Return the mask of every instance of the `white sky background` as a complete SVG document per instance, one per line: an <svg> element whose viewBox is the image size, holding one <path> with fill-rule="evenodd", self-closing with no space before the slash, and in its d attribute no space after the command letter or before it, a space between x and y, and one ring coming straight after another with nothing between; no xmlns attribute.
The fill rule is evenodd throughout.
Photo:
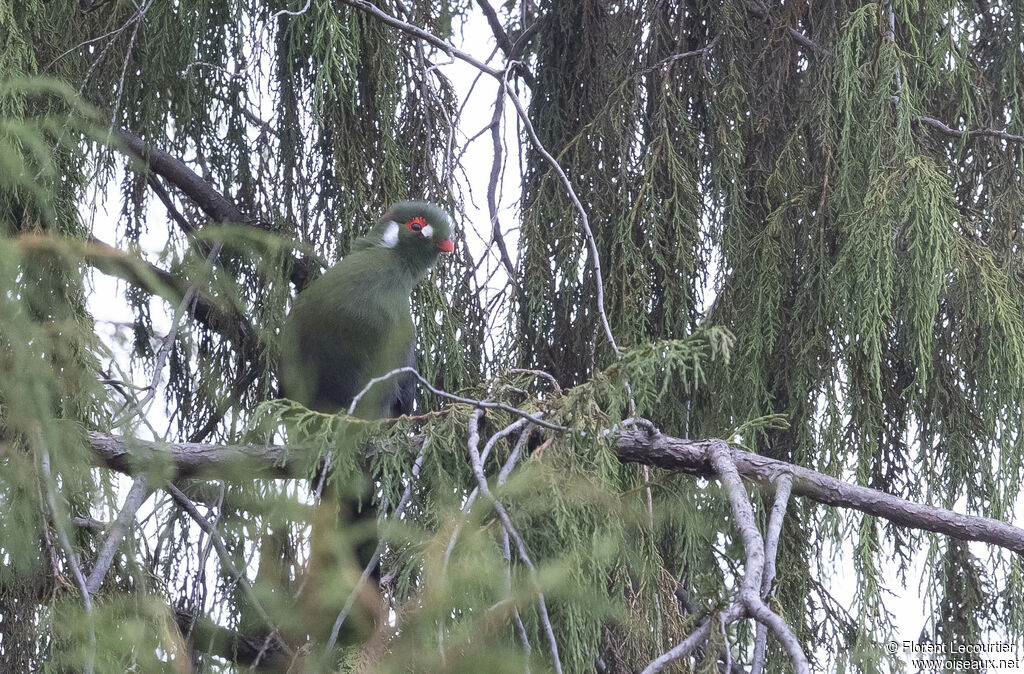
<svg viewBox="0 0 1024 674"><path fill-rule="evenodd" d="M486 192L493 154L490 132L480 135L467 149L462 161L469 181L465 213L456 215L457 223L476 260L486 253L491 235L486 203ZM133 316L126 299L126 285L117 279L91 272L92 291L87 306L97 321L97 329L105 342L113 349L126 372L131 345ZM928 620L919 585L924 573L924 556L922 552L905 578L906 588L892 567L886 571L886 589L893 593L885 602L895 618L894 641L916 640ZM506 143L505 167L500 192L499 216L513 262L518 248L518 199L520 184L515 108L507 102L503 129ZM852 548L854 537L850 535L833 555L833 563L813 571L832 594L849 608L855 589ZM464 108L457 148L491 121L496 88L495 80L485 75L479 78ZM98 239L117 245L117 222L120 212L119 180L113 180L108 191L83 208L82 214ZM141 249L146 258L159 265L159 253L166 246L168 221L164 206L153 198L147 213L148 229L142 234ZM464 26L461 36L456 35L458 47L484 61L494 49L494 40L484 17L479 11ZM458 60L438 68L454 85L460 100L464 100L478 71L470 65ZM168 333L175 308L156 298L150 303L154 329L159 338ZM147 417L160 433L169 427L162 394L158 393ZM482 274L498 269L490 285L492 290L504 286L505 276L494 248L490 253ZM264 120L274 123L272 102L264 100L258 112ZM118 475L118 503L123 502L131 480ZM971 544L972 551L984 562L990 550L988 545ZM216 579L217 555L209 556L207 578ZM139 514L140 519L152 513L155 498L151 497ZM150 383L142 373L136 373L136 384L144 386ZM443 63L449 59L431 49L432 58ZM714 287L708 287L704 298L709 304L714 296ZM146 527L147 534L156 535L154 517ZM108 520L112 514L98 510L93 515ZM1017 507L1017 521L1024 521L1024 508Z"/></svg>

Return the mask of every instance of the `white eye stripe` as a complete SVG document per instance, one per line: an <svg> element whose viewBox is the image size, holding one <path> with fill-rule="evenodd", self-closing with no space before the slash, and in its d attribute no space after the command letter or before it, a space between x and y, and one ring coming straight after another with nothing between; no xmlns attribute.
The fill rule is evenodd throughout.
<svg viewBox="0 0 1024 674"><path fill-rule="evenodd" d="M388 248L394 248L398 242L400 224L394 221L390 221L388 226L381 239L382 245Z"/></svg>
<svg viewBox="0 0 1024 674"><path fill-rule="evenodd" d="M428 237L432 236L433 232L432 226L426 225L421 229L421 233L424 237Z"/></svg>

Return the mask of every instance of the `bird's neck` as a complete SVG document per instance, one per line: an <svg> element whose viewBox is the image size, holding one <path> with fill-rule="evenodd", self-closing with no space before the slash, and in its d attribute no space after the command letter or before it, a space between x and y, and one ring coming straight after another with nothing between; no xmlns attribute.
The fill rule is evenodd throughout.
<svg viewBox="0 0 1024 674"><path fill-rule="evenodd" d="M394 281L411 291L415 286L429 271L438 258L437 251L427 247L400 242L394 247L385 246L379 233L373 232L355 241L350 256L358 254L372 260L379 260L380 268L395 276Z"/></svg>
<svg viewBox="0 0 1024 674"><path fill-rule="evenodd" d="M349 254L349 258L355 258L348 261L351 270L360 277L363 284L368 288L374 288L376 292L408 298L414 288L428 271L429 266L395 248L374 247L362 249Z"/></svg>

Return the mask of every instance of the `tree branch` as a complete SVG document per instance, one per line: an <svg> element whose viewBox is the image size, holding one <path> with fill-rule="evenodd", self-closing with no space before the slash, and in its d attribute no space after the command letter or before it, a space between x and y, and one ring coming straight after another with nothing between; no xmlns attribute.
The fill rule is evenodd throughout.
<svg viewBox="0 0 1024 674"><path fill-rule="evenodd" d="M557 674L563 673L557 642L550 619L544 594L540 590L535 567L527 551L525 542L511 520L510 516L502 503L492 493L488 485L479 448L479 419L483 416L484 410L477 408L470 417L468 447L471 461L480 492L490 501L494 510L498 515L504 529L516 544L519 559L527 568L537 596L538 614L544 633L547 638L553 664Z"/></svg>
<svg viewBox="0 0 1024 674"><path fill-rule="evenodd" d="M94 594L99 591L111 563L124 537L134 522L137 512L150 493L147 476L143 473L136 476L134 482L116 519L111 526L107 537L102 548L86 581L86 587L89 592Z"/></svg>
<svg viewBox="0 0 1024 674"><path fill-rule="evenodd" d="M782 474L775 482L776 493L767 528L765 539L765 560L761 591L761 598L765 600L770 596L776 573L776 556L784 517L787 509L789 497L791 492L792 480L789 474ZM750 670L751 674L762 674L765 662L765 653L767 641L767 627L765 623L759 622L756 628L754 653Z"/></svg>
<svg viewBox="0 0 1024 674"><path fill-rule="evenodd" d="M502 72L486 64L468 53L458 49L452 45L423 29L419 27L401 20L383 11L367 0L342 0L343 3L373 16L387 24L399 29L413 36L423 40L453 57L465 61L479 70L498 79L502 78Z"/></svg>
<svg viewBox="0 0 1024 674"><path fill-rule="evenodd" d="M148 262L93 237L83 240L36 234L24 234L16 238L17 244L21 252L42 251L80 259L105 274L116 277L156 295L173 304L178 304L183 300L191 286L189 282ZM256 352L257 337L248 322L237 310L203 293L197 293L189 307L189 314L200 324L228 340L242 353L251 354Z"/></svg>
<svg viewBox="0 0 1024 674"><path fill-rule="evenodd" d="M918 503L863 486L854 485L824 474L789 463L764 457L741 450L731 450L739 475L767 489L776 477L786 473L792 476L792 495L805 497L822 504L853 509L888 520L898 525L931 531L961 539L988 542L1024 555L1024 530L996 519L960 514L950 510ZM716 475L704 453L708 444L717 440L686 440L659 434L649 437L645 431L621 431L616 438L616 451L621 461L645 464L707 477Z"/></svg>
<svg viewBox="0 0 1024 674"><path fill-rule="evenodd" d="M1011 134L1004 130L1000 130L989 128L985 128L966 130L961 130L952 128L939 120L930 117L922 116L915 119L917 122L931 127L936 129L947 135L955 137L962 137L967 136L968 138L981 137L985 136L998 138L1005 141L1024 143L1024 136Z"/></svg>
<svg viewBox="0 0 1024 674"><path fill-rule="evenodd" d="M853 509L882 518L901 526L931 531L964 540L987 542L1024 555L1024 529L993 518L961 514L950 510L918 503L863 486L854 485L824 474L789 463L733 449L731 453L741 478L767 489L779 475L790 474L792 481L792 493L826 505ZM131 475L146 470L154 470L167 478L199 476L244 480L259 477L304 477L315 459L313 449L278 445L217 445L193 443L165 443L125 438L114 434L88 432L88 438L98 464ZM620 461L641 464L707 477L717 475L706 456L708 445L721 440L687 440L641 430L623 430L616 433L615 450Z"/></svg>
<svg viewBox="0 0 1024 674"><path fill-rule="evenodd" d="M491 240L498 245L501 260L505 267L510 279L515 279L515 266L511 260L501 229L498 213L498 184L501 178L503 159L503 151L501 131L501 124L504 107L504 84L500 84L498 90L498 94L495 101L494 111L490 126L492 138L493 156L487 191L488 210L492 227Z"/></svg>
<svg viewBox="0 0 1024 674"><path fill-rule="evenodd" d="M113 133L118 142L118 146L146 165L150 171L164 178L177 187L208 215L213 221L221 223L234 223L256 226L256 222L245 215L233 202L218 191L207 181L196 173L178 158L148 144L142 139L123 129L115 129ZM299 289L304 288L313 277L314 263L303 257L295 256L292 261L290 280Z"/></svg>
<svg viewBox="0 0 1024 674"><path fill-rule="evenodd" d="M519 41L513 43L501 23L496 11L487 0L476 0L479 6L484 13L498 46L505 55L507 61L512 62L518 60L523 42ZM532 73L520 62L513 66L514 70L519 74L526 85L532 89L535 85L535 79Z"/></svg>
<svg viewBox="0 0 1024 674"><path fill-rule="evenodd" d="M809 663L793 630L783 618L771 610L761 599L761 589L765 563L765 549L764 540L757 528L753 509L736 466L735 454L723 440L716 440L709 443L708 458L713 465L727 493L732 511L734 527L740 532L746 556L744 576L738 595L738 599L759 624L770 627L787 651L797 674L809 674Z"/></svg>

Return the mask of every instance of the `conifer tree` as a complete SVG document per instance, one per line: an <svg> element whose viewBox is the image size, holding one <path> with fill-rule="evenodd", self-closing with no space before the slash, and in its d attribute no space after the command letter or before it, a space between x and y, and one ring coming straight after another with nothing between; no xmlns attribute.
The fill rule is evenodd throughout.
<svg viewBox="0 0 1024 674"><path fill-rule="evenodd" d="M1020 529L1024 401L1024 9L1017 2L784 2L363 0L198 1L24 0L0 5L0 671L287 671L903 671L909 654L887 642L1007 643L1003 652L947 655L961 667L1024 656L1024 529ZM416 415L374 421L310 411L277 395L278 333L291 300L400 199L427 199L456 214L485 209L485 221L461 218L453 253L414 294L419 378ZM372 475L381 541L373 568L349 567L315 590L342 606L328 637L311 640L301 626L311 526L325 481L348 482ZM338 640L355 601L377 618L365 643ZM358 545L366 531L339 531L337 545ZM891 592L917 599L916 624ZM119 303L131 311L129 323L102 318ZM488 165L467 159L484 146Z"/></svg>

